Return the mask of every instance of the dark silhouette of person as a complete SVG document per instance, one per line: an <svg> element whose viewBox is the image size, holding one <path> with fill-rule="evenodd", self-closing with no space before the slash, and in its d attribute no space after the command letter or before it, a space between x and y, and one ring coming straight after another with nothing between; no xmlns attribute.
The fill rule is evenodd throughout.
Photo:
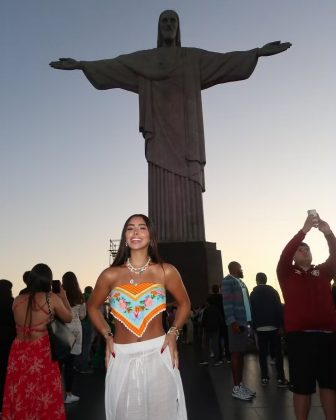
<svg viewBox="0 0 336 420"><path fill-rule="evenodd" d="M0 413L2 410L2 405L6 372L10 350L13 341L16 335L15 323L12 308L13 301L12 290L12 284L9 280L1 279L0 282Z"/></svg>
<svg viewBox="0 0 336 420"><path fill-rule="evenodd" d="M25 283L26 287L19 292L19 295L24 294L28 292L29 281L29 277L30 271L25 271L23 274L23 282Z"/></svg>
<svg viewBox="0 0 336 420"><path fill-rule="evenodd" d="M223 318L220 310L209 295L206 302L206 305L203 311L202 320L201 324L203 332L202 349L202 359L200 363L202 365L209 365L210 352L212 349L214 356L214 366L219 366L222 362L218 344L220 332L220 328L223 322Z"/></svg>
<svg viewBox="0 0 336 420"><path fill-rule="evenodd" d="M209 296L210 302L216 305L220 312L222 317L222 320L220 328L218 345L219 349L220 360L222 360L223 352L223 342L224 344L225 357L228 363L231 362L231 356L229 348L228 328L226 324L224 311L223 304L223 298L218 285L214 284L212 287L212 292Z"/></svg>
<svg viewBox="0 0 336 420"><path fill-rule="evenodd" d="M256 332L258 340L259 356L259 362L261 373L261 385L268 385L269 381L267 358L271 347L274 353L277 372L277 385L280 387L288 387L288 382L285 377L283 362L283 357L281 341L281 332L283 325L283 310L279 294L273 287L267 284L267 275L261 272L256 275L257 286L253 290L250 295L252 318L252 324Z"/></svg>

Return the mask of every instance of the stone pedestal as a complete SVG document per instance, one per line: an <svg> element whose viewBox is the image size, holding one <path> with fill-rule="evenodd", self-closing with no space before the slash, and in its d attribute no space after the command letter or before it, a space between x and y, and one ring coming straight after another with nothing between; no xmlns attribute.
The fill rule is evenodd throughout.
<svg viewBox="0 0 336 420"><path fill-rule="evenodd" d="M223 276L222 262L221 255L221 251L217 250L215 243L207 242L161 242L159 245L159 251L164 261L173 264L179 271L188 292L193 307L204 304L213 284L221 284Z"/></svg>

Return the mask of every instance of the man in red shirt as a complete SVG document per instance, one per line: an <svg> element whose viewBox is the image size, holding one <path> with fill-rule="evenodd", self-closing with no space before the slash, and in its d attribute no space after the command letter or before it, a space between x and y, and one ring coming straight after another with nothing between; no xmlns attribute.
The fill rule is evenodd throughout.
<svg viewBox="0 0 336 420"><path fill-rule="evenodd" d="M277 274L285 302L284 316L285 328L287 335L287 346L290 380L290 388L293 393L293 399L295 412L297 420L308 420L311 403L311 395L316 391L316 380L320 389L320 400L327 420L336 420L336 314L332 296L330 283L336 272L336 239L328 224L317 216L308 215L303 227L291 240L283 250L277 268ZM324 263L316 266L312 265L312 257L309 246L302 241L313 226L317 227L324 235L328 243L330 255Z"/></svg>

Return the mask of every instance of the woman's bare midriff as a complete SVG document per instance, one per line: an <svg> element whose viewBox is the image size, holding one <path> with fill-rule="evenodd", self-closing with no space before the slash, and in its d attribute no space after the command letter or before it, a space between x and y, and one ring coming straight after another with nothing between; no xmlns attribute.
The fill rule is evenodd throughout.
<svg viewBox="0 0 336 420"><path fill-rule="evenodd" d="M134 334L129 331L122 323L115 319L115 327L114 342L118 344L129 344L148 340L156 338L161 336L165 334L162 324L162 316L163 315L159 314L148 324L147 328L142 337L138 337Z"/></svg>

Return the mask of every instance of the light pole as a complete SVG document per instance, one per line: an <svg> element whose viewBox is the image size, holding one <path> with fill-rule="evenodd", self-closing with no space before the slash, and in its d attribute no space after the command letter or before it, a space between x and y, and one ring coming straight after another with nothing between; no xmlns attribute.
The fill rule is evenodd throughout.
<svg viewBox="0 0 336 420"><path fill-rule="evenodd" d="M111 266L114 259L117 253L119 247L120 241L121 240L116 240L110 239L110 246L108 252L109 250L109 265Z"/></svg>

